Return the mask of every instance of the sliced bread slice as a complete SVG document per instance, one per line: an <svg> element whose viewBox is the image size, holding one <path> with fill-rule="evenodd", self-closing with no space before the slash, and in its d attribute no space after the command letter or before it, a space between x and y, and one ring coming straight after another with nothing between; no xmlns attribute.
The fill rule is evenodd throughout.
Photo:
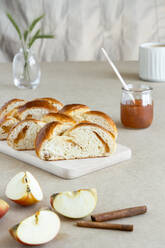
<svg viewBox="0 0 165 248"><path fill-rule="evenodd" d="M36 138L35 148L37 156L42 159L51 161L52 160L69 159L84 158L88 158L104 156L108 156L115 151L115 140L111 133L102 127L98 125L90 123L80 123L69 129L60 136L55 135L57 129L64 124L53 122L44 126L39 132Z"/></svg>
<svg viewBox="0 0 165 248"><path fill-rule="evenodd" d="M26 101L21 99L11 99L11 100L5 103L0 109L0 119L2 119L4 117L11 111L15 108L22 105L26 103Z"/></svg>
<svg viewBox="0 0 165 248"><path fill-rule="evenodd" d="M115 139L113 135L108 130L97 124L88 122L80 122L73 127L67 130L66 131L63 135L66 136L74 138L74 141L81 146L87 146L89 145L90 147L94 146L96 138L101 141L101 142L105 149L104 156L108 155L114 152L116 147ZM91 148L91 152L92 152L92 148Z"/></svg>
<svg viewBox="0 0 165 248"><path fill-rule="evenodd" d="M8 145L17 150L30 150L34 149L35 145L35 141L37 134L41 128L45 125L45 123L41 121L32 119L33 120L27 120L21 121L15 126L10 130L7 140Z"/></svg>
<svg viewBox="0 0 165 248"><path fill-rule="evenodd" d="M6 140L10 131L13 126L14 126L19 122L16 118L12 117L5 117L1 119L0 124L0 140Z"/></svg>

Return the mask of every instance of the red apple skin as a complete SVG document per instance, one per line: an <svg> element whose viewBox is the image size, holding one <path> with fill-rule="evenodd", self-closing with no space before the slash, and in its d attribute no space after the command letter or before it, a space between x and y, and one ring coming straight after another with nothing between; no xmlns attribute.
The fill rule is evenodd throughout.
<svg viewBox="0 0 165 248"><path fill-rule="evenodd" d="M1 199L0 200L0 218L1 218L8 212L9 208L9 207L8 203Z"/></svg>

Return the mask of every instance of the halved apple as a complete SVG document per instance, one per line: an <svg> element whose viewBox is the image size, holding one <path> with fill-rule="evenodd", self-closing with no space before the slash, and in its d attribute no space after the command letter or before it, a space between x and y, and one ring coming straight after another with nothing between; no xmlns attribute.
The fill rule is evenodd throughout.
<svg viewBox="0 0 165 248"><path fill-rule="evenodd" d="M44 244L50 241L55 238L59 231L60 227L60 220L56 213L48 209L43 209L38 211L33 215L25 219L18 224L12 227L9 231L13 238L17 241L23 244L32 246L35 245L39 245Z"/></svg>
<svg viewBox="0 0 165 248"><path fill-rule="evenodd" d="M71 218L82 218L88 215L95 209L97 200L97 193L96 189L92 189L94 188L90 189L82 189L75 191L69 192L65 192L53 194L50 198L50 201L52 208L56 210L56 212L57 212L64 216Z"/></svg>
<svg viewBox="0 0 165 248"><path fill-rule="evenodd" d="M0 200L0 218L2 218L7 212L9 208L9 206L7 202L1 199Z"/></svg>
<svg viewBox="0 0 165 248"><path fill-rule="evenodd" d="M10 199L16 203L26 206L27 205L31 205L40 201L43 199L43 194L39 184L37 181L30 172L26 171L27 172L21 172L17 174L11 179L7 185L6 190L6 196Z"/></svg>

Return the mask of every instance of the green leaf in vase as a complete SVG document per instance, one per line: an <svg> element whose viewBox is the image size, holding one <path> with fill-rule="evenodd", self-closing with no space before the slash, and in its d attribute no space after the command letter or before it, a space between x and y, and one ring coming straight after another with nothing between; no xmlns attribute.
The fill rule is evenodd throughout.
<svg viewBox="0 0 165 248"><path fill-rule="evenodd" d="M28 30L25 30L24 33L24 41L26 42L28 34Z"/></svg>
<svg viewBox="0 0 165 248"><path fill-rule="evenodd" d="M22 35L20 30L18 26L15 21L9 13L6 14L8 18L15 28L19 36L20 40L22 40Z"/></svg>
<svg viewBox="0 0 165 248"><path fill-rule="evenodd" d="M54 38L54 35L46 34L40 34L40 29L37 30L33 36L29 38L30 33L32 32L38 22L45 16L44 14L33 20L33 21L30 26L26 29L24 31L23 36L18 26L12 16L8 13L6 14L9 19L15 28L18 34L21 41L21 43L24 53L25 60L27 59L27 55L25 50L26 48L25 46L28 39L28 43L27 48L31 48L31 47L33 44L37 39ZM25 44L23 42L22 37L23 37Z"/></svg>
<svg viewBox="0 0 165 248"><path fill-rule="evenodd" d="M45 39L45 38L49 39L50 37L50 39L54 38L54 35L47 35L41 34L43 35L39 35L38 34L37 39Z"/></svg>
<svg viewBox="0 0 165 248"><path fill-rule="evenodd" d="M36 39L37 39L38 34L39 36L40 30L39 28L30 40L28 44L28 48L32 48L31 47Z"/></svg>
<svg viewBox="0 0 165 248"><path fill-rule="evenodd" d="M42 15L35 19L34 20L30 26L29 27L29 32L31 32L35 26L45 15L44 13L43 15Z"/></svg>

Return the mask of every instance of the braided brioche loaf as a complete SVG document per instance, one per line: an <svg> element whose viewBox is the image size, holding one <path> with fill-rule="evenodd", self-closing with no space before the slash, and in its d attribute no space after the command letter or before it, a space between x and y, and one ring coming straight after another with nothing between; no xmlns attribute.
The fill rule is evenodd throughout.
<svg viewBox="0 0 165 248"><path fill-rule="evenodd" d="M47 97L48 98L38 98L28 102L18 99L14 99L8 102L1 108L0 113L1 118L0 123L0 139L2 140L7 139L8 145L17 150L28 150L35 149L38 157L44 160L57 160L64 159L87 158L93 157L108 156L115 151L116 144L115 142L117 135L117 129L115 124L109 116L103 112L90 110L88 106L81 104L72 104L63 106L63 104L56 99Z"/></svg>

